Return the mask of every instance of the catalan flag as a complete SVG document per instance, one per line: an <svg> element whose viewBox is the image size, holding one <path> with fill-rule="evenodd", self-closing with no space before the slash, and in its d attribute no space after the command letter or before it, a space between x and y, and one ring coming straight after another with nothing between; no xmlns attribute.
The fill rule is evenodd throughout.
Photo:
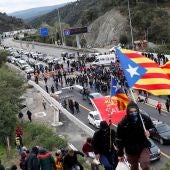
<svg viewBox="0 0 170 170"><path fill-rule="evenodd" d="M167 62L167 63L161 66L161 67L169 77L170 80L170 61Z"/></svg>
<svg viewBox="0 0 170 170"><path fill-rule="evenodd" d="M150 59L142 55L138 52L130 50L120 49L122 50L116 49L116 54L119 58L121 65L126 77L129 87L131 87L135 89L139 89L147 91L152 94L155 95L170 95L170 80L168 76L164 71L164 70L159 67L159 65Z"/></svg>
<svg viewBox="0 0 170 170"><path fill-rule="evenodd" d="M111 95L110 97L115 100L117 101L117 105L120 111L121 110L125 110L128 103L128 98L126 94L125 94L120 86L116 80L112 77L111 78L111 86L110 90L111 90L110 96Z"/></svg>

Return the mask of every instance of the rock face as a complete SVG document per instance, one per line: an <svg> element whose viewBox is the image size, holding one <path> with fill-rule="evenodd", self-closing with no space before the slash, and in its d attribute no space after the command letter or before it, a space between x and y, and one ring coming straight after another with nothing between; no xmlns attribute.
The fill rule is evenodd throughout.
<svg viewBox="0 0 170 170"><path fill-rule="evenodd" d="M125 17L120 14L120 12L114 9L110 10L112 11L107 12L102 16L101 16L94 21L88 28L89 29L89 33L85 34L84 37L85 38L87 42L87 46L94 47L102 47L110 45L117 44L119 40L119 38L121 34L125 34L127 25L127 21Z"/></svg>

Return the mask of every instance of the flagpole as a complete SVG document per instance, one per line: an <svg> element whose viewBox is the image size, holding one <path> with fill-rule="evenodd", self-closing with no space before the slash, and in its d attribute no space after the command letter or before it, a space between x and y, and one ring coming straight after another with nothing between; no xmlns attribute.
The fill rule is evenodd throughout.
<svg viewBox="0 0 170 170"><path fill-rule="evenodd" d="M137 103L133 92L131 88L129 89L130 91L130 93L132 97L132 100L136 103ZM144 131L146 131L146 128L141 115L139 112L139 114L142 124Z"/></svg>
<svg viewBox="0 0 170 170"><path fill-rule="evenodd" d="M110 152L112 148L112 143L111 134L111 130L112 118L111 120L112 116L111 110L112 112L111 105L111 95L112 91L111 93L112 87L112 76L111 74L110 88L110 106L108 107L110 107L109 111L110 109L109 122L109 127L110 127L109 131L110 135L109 134L110 142Z"/></svg>
<svg viewBox="0 0 170 170"><path fill-rule="evenodd" d="M109 121L109 125L113 124L112 123L111 116L111 95L112 83L112 75L111 75L110 88L110 107L109 105L110 109Z"/></svg>

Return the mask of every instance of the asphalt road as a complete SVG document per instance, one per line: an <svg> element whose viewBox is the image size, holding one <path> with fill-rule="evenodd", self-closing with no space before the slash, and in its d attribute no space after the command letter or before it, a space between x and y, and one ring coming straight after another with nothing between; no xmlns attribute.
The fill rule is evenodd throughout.
<svg viewBox="0 0 170 170"><path fill-rule="evenodd" d="M79 115L78 113L74 115L91 128L95 130L96 130L91 124L90 126L87 119L87 115L89 111L94 110L94 108L86 101L82 100L82 96L79 92L79 90L74 89L72 92L68 90L63 90L63 92L62 97L67 96L72 96L72 99L78 101L81 106ZM170 116L169 114L165 112L161 115L158 114L156 109L148 105L144 104L139 104L140 108L141 108L150 114L150 116L156 119L158 119L165 122L170 125ZM151 164L154 169L158 169L162 168L165 163L169 158L170 160L170 147L167 145L160 145L159 143L155 142L160 148L163 153L162 157L161 157L160 161L157 161ZM33 51L37 51L51 55L58 55L60 56L62 52L69 52L68 50L48 47L44 47L37 46L35 45L33 50L31 46L30 46L28 50ZM21 47L20 43L15 43L9 39L3 44L8 44L8 46L16 47L21 48ZM26 44L22 44L22 48L27 48L27 46ZM51 79L51 81L47 83L49 83L49 88L52 83L53 83ZM44 88L44 84L42 87Z"/></svg>

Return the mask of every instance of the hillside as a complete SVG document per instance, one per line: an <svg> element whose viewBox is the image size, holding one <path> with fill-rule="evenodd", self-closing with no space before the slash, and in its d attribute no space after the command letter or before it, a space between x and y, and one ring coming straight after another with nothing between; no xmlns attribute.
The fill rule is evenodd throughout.
<svg viewBox="0 0 170 170"><path fill-rule="evenodd" d="M91 47L103 47L111 44L118 43L120 35L121 35L126 31L126 27L127 21L125 17L120 14L120 12L114 9L111 10L107 12L102 16L97 19L89 25L89 33L85 34L84 35L85 38L87 42L87 45Z"/></svg>
<svg viewBox="0 0 170 170"><path fill-rule="evenodd" d="M0 13L0 35L3 31L4 32L12 31L25 28L29 28L29 26L24 23L23 20L15 18L15 17L8 16L4 13Z"/></svg>
<svg viewBox="0 0 170 170"><path fill-rule="evenodd" d="M63 7L65 4L65 3L63 4L51 6L48 6L33 8L25 10L19 11L14 12L9 14L8 15L23 19L23 20L30 21L33 19L42 15L44 15L54 10L55 9Z"/></svg>
<svg viewBox="0 0 170 170"><path fill-rule="evenodd" d="M131 42L130 34L129 19L127 3L127 0L104 0L106 1L98 0L80 0L69 4L59 9L60 12L61 22L66 23L70 25L70 27L75 27L88 26L90 31L89 35L84 35L85 38L88 44L92 44L93 46L106 44L107 45L112 44L114 40L119 41L120 37L125 37L127 39L127 43ZM131 16L133 29L134 40L141 40L146 39L157 44L157 43L163 43L170 44L170 15L169 11L170 7L170 1L166 0L158 0L153 2L152 0L142 0L138 1L134 0L130 3ZM51 26L58 21L58 9L35 19L30 23L35 27L39 27L43 22ZM121 28L117 28L116 25L121 25Z"/></svg>

